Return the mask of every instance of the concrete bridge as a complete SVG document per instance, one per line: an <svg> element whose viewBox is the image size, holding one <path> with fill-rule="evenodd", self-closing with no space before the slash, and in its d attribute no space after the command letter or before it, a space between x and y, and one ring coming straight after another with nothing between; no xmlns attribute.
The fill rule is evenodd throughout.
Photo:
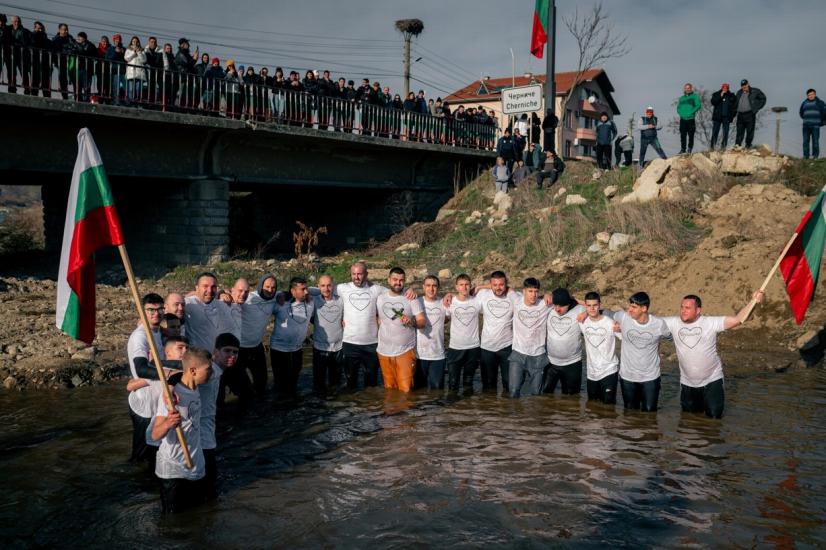
<svg viewBox="0 0 826 550"><path fill-rule="evenodd" d="M70 180L77 151L76 135L81 126L90 128L100 150L124 226L131 255L140 260L170 265L214 261L245 252L291 252L293 231L298 220L316 227L327 226L329 233L321 243L322 251L362 245L371 239L382 239L415 221L432 219L440 206L451 196L454 188L492 163L495 154L490 151L269 123L260 124L228 118L151 110L0 93L0 185L42 185L47 248L59 247Z"/></svg>

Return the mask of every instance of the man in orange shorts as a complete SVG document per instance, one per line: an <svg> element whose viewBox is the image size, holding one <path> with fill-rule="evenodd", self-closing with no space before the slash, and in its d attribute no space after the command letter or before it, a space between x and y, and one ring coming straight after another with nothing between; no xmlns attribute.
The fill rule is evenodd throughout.
<svg viewBox="0 0 826 550"><path fill-rule="evenodd" d="M420 301L407 299L403 294L406 275L402 268L395 267L390 270L388 281L389 290L378 297L376 302L379 324L377 353L386 389L398 389L407 393L412 389L416 360L416 329L425 327L426 319Z"/></svg>

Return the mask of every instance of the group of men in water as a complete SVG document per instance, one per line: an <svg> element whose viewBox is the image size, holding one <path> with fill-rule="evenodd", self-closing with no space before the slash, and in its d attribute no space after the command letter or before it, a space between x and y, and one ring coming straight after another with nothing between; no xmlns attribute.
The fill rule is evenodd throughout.
<svg viewBox="0 0 826 550"><path fill-rule="evenodd" d="M288 289L278 293L276 275L266 273L252 292L245 279L239 279L229 291L219 291L215 274L201 273L188 296L147 294L142 303L175 400L170 409L154 366L145 329L139 325L129 338L128 353L132 379L127 386L133 425L133 459L148 458L155 475L160 479L163 510L170 513L215 494L215 416L229 388L243 407L267 391L265 332L272 321L269 350L274 392L280 397L296 397L305 339L312 334L313 391L321 395L340 389L343 377L349 390L379 385L379 370L386 389L407 392L419 387L456 392L473 387L476 370L480 371L482 389L517 397L554 392L559 384L564 395L577 395L581 392L584 353L587 400L614 405L619 385L625 409L656 412L661 385L659 343L664 339L673 340L679 361L682 409L720 419L724 408L723 368L716 344L717 334L744 323L752 308L750 303L734 316L703 316L700 296L684 296L678 316L660 317L650 313L651 299L644 291L631 295L624 310L606 310L598 293L589 292L579 301L564 287L543 294L538 279L526 278L519 290L510 287L505 272L493 271L485 284L474 287L468 275L456 276L453 291L442 294L440 278L430 275L424 278L421 297L408 286L403 268L390 269L386 287L369 281L367 266L359 261L350 267L351 281L335 285L332 276L322 275L313 289L300 277L291 278ZM180 426L194 467L188 469L176 430ZM616 354L616 340L622 340L620 356ZM762 301L763 291L755 292L754 301ZM449 342L445 343L445 327L449 323Z"/></svg>

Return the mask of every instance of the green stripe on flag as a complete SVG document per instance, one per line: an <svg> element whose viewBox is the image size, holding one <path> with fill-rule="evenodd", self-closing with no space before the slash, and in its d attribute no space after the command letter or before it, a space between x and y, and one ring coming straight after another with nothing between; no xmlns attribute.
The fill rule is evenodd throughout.
<svg viewBox="0 0 826 550"><path fill-rule="evenodd" d="M89 168L80 174L78 190L78 201L75 213L75 222L78 222L86 217L87 213L97 208L114 205L113 199L106 174L102 165L98 165Z"/></svg>
<svg viewBox="0 0 826 550"><path fill-rule="evenodd" d="M75 292L71 292L67 303L63 321L61 328L62 331L73 338L78 339L80 328L80 307L78 298Z"/></svg>
<svg viewBox="0 0 826 550"><path fill-rule="evenodd" d="M812 217L805 227L801 237L804 247L803 251L807 261L815 287L817 287L819 273L824 251L824 243L826 243L826 220L824 210L824 193L822 192L812 209Z"/></svg>

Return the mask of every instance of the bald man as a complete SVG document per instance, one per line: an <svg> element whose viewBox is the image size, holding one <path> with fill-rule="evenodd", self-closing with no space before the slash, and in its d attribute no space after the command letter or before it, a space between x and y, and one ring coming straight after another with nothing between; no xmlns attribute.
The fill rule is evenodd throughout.
<svg viewBox="0 0 826 550"><path fill-rule="evenodd" d="M184 298L181 294L173 292L168 294L165 299L164 306L164 310L166 314L171 314L178 318L180 322L179 327L179 334L182 338L186 336L184 322L185 324L185 302Z"/></svg>
<svg viewBox="0 0 826 550"><path fill-rule="evenodd" d="M237 329L236 336L240 338L242 327L242 320L243 312L242 307L249 295L250 289L248 281L244 278L238 278L234 284L229 293L231 297L230 308L230 313Z"/></svg>

